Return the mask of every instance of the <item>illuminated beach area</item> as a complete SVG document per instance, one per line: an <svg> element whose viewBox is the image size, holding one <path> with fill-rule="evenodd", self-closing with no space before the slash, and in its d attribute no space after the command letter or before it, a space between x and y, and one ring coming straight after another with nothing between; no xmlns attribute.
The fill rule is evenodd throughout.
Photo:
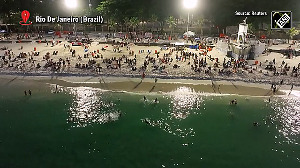
<svg viewBox="0 0 300 168"><path fill-rule="evenodd" d="M271 0L251 0L247 1L227 0L90 0L0 0L0 168L172 168L176 167L197 168L300 168L300 9L300 1L292 0L276 3Z"/></svg>

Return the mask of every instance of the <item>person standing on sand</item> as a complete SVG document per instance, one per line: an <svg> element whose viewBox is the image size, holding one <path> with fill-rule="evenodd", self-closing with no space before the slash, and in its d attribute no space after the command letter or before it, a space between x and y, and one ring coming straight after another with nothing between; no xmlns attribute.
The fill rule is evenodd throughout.
<svg viewBox="0 0 300 168"><path fill-rule="evenodd" d="M145 77L145 73L143 71L142 76L142 81Z"/></svg>
<svg viewBox="0 0 300 168"><path fill-rule="evenodd" d="M271 85L271 89L273 89L274 85L272 83Z"/></svg>
<svg viewBox="0 0 300 168"><path fill-rule="evenodd" d="M157 83L158 79L156 77L155 79L155 83Z"/></svg>
<svg viewBox="0 0 300 168"><path fill-rule="evenodd" d="M274 85L273 88L273 93L275 93L277 88L276 89L276 85Z"/></svg>
<svg viewBox="0 0 300 168"><path fill-rule="evenodd" d="M56 83L55 92L56 93L58 93L58 85Z"/></svg>
<svg viewBox="0 0 300 168"><path fill-rule="evenodd" d="M293 83L290 90L290 94L289 92L288 97L291 93L293 89Z"/></svg>

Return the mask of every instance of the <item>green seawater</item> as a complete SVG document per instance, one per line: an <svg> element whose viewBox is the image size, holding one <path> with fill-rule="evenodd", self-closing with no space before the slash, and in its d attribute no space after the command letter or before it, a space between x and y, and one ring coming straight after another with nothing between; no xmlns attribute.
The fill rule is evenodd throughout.
<svg viewBox="0 0 300 168"><path fill-rule="evenodd" d="M265 98L229 95L208 95L196 93L189 88L181 87L173 92L164 94L147 93L143 94L131 93L119 93L84 87L59 87L60 93L53 93L56 86L37 82L0 82L0 168L33 168L37 167L50 168L65 168L126 167L130 168L137 167L185 167L189 168L198 167L217 168L221 167L240 168L269 168L300 168L300 107L299 98L272 98L270 102ZM24 96L23 90L32 89L32 95ZM237 98L238 105L229 105L229 101ZM260 126L253 126L253 122L257 122ZM154 103L155 98L158 98L159 103ZM145 95L148 101L142 100Z"/></svg>

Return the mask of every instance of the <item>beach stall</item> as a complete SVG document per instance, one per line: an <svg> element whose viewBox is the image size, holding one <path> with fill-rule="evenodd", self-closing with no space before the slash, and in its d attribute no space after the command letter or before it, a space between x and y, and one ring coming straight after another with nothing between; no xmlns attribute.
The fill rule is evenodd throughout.
<svg viewBox="0 0 300 168"><path fill-rule="evenodd" d="M177 50L183 50L185 46L185 43L183 42L174 42L176 43L171 43L171 46L175 47Z"/></svg>

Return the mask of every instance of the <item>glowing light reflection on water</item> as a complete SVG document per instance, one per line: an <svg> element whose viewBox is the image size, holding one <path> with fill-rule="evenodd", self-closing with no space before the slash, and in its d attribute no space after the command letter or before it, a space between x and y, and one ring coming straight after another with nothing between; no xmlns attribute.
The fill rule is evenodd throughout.
<svg viewBox="0 0 300 168"><path fill-rule="evenodd" d="M72 105L71 106L69 110L70 112L69 116L68 121L72 123L77 127L84 127L90 124L103 124L112 121L116 121L120 117L121 113L117 110L114 108L115 104L111 102L106 102L106 101L103 97L103 91L97 89L85 87L80 87L76 88L71 88L69 89L69 93L74 96Z"/></svg>
<svg viewBox="0 0 300 168"><path fill-rule="evenodd" d="M171 106L173 107L169 108L174 110L170 111L171 116L172 116L177 119L184 119L188 117L192 109L199 109L201 104L203 101L202 97L199 96L192 88L186 87L179 87L178 89L174 91L169 93L172 99L171 104Z"/></svg>
<svg viewBox="0 0 300 168"><path fill-rule="evenodd" d="M202 96L201 96L191 88L187 87L180 87L173 91L169 93L168 92L168 97L170 97L171 101L169 105L169 111L166 112L167 116L158 120L154 121L148 119L148 121L147 121L150 125L158 127L163 130L169 133L183 138L189 136L195 136L195 132L193 128L183 128L183 127L180 123L181 120L184 120L188 118L191 113L196 114L200 113L199 112L200 107L204 101ZM189 144L184 144L182 145L186 146Z"/></svg>
<svg viewBox="0 0 300 168"><path fill-rule="evenodd" d="M278 123L277 126L278 131L287 139L289 143L293 143L297 144L297 138L300 134L300 98L298 97L282 97L284 98L279 98L274 100L271 104L272 109L274 109L275 113L273 116L272 114L270 119L274 122Z"/></svg>

